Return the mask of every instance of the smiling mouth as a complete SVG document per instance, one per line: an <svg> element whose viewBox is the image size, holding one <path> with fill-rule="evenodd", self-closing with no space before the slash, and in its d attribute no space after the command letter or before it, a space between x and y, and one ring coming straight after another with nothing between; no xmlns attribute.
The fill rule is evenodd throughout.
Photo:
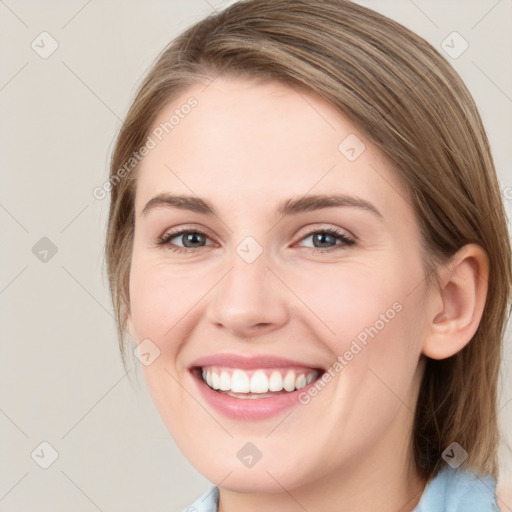
<svg viewBox="0 0 512 512"><path fill-rule="evenodd" d="M319 378L323 371L319 369L297 368L264 368L247 370L229 367L213 366L195 367L192 373L211 389L219 393L229 396L242 399L254 399L269 398L285 394L292 393L305 387Z"/></svg>

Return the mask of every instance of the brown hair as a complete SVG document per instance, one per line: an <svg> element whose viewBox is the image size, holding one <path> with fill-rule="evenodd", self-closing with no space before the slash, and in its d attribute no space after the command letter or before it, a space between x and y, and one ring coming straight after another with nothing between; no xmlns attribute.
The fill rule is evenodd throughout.
<svg viewBox="0 0 512 512"><path fill-rule="evenodd" d="M430 44L399 24L375 12L345 0L246 0L208 17L188 29L164 49L140 87L115 144L111 164L112 190L106 242L106 259L111 292L118 327L120 350L125 364L124 334L129 303L129 276L134 227L134 203L137 167L119 180L119 169L143 146L158 112L193 84L213 80L221 73L265 80L275 80L316 93L337 108L392 160L397 172L409 190L421 230L426 278L436 277L436 265L445 261L466 243L478 243L488 254L490 265L487 302L475 337L457 354L444 360L427 359L416 411L413 435L416 465L430 479L442 467L441 452L455 440L469 453L463 466L479 473L498 474L497 453L500 436L497 421L497 386L505 322L508 315L511 278L511 256L504 208L487 137L474 101L458 74Z"/></svg>

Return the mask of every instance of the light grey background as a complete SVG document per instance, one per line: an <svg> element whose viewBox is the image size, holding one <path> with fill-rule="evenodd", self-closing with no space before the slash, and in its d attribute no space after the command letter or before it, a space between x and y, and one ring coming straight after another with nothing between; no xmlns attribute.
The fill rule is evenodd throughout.
<svg viewBox="0 0 512 512"><path fill-rule="evenodd" d="M0 133L1 145L0 226L4 250L0 272L1 348L0 369L0 512L72 510L78 512L176 511L189 504L210 485L188 463L174 445L149 396L137 359L131 359L128 375L121 366L103 262L103 245L109 200L95 200L91 191L106 181L111 147L135 90L157 53L175 36L194 22L231 2L208 0L152 0L148 2L83 0L42 2L15 0L0 1L1 66L0 71ZM443 40L459 52L464 41L451 33L456 30L470 46L457 59L448 57L471 89L488 130L509 214L512 210L511 134L512 130L512 0L435 1L419 0L368 0L358 2L377 10L406 25L440 49ZM507 338L503 375L504 386L499 417L508 438L512 442L511 337ZM503 448L503 482L512 480L510 450ZM39 465L51 462L51 448L40 443L49 442L59 457L45 470ZM502 487L506 505L512 510L511 492ZM39 241L46 236L58 250L53 256L47 241ZM59 44L55 52L48 56L53 44Z"/></svg>

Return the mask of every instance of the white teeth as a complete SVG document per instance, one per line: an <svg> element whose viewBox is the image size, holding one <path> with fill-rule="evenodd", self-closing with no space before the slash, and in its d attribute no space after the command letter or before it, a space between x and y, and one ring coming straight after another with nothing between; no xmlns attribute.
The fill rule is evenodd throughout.
<svg viewBox="0 0 512 512"><path fill-rule="evenodd" d="M293 370L289 370L285 377L283 381L283 386L286 391L293 391L295 388L295 373Z"/></svg>
<svg viewBox="0 0 512 512"><path fill-rule="evenodd" d="M212 372L212 385L213 389L218 390L220 387L220 378L217 372Z"/></svg>
<svg viewBox="0 0 512 512"><path fill-rule="evenodd" d="M283 378L282 371L276 370L272 371L268 377L268 370L258 369L251 372L251 377L246 371L239 369L233 370L231 374L227 370L214 367L210 367L202 370L202 377L209 387L213 389L227 392L253 394L266 394L269 392L278 392L283 390L290 392L304 387L312 382L318 375L317 371L311 370L306 373L299 373L294 370L288 370Z"/></svg>
<svg viewBox="0 0 512 512"><path fill-rule="evenodd" d="M242 370L236 369L233 373L231 379L231 391L241 393L248 393L250 390L249 376Z"/></svg>
<svg viewBox="0 0 512 512"><path fill-rule="evenodd" d="M268 387L269 391L275 392L280 391L283 389L283 380L280 372L276 371L273 371L270 377Z"/></svg>
<svg viewBox="0 0 512 512"><path fill-rule="evenodd" d="M227 391L231 389L231 378L228 372L226 371L222 371L220 377L220 385L219 389L223 391Z"/></svg>
<svg viewBox="0 0 512 512"><path fill-rule="evenodd" d="M211 369L208 369L206 375L206 381L209 387L212 387L212 373Z"/></svg>
<svg viewBox="0 0 512 512"><path fill-rule="evenodd" d="M296 378L296 382L295 385L296 389L300 389L306 386L306 377L303 373L302 375L300 375Z"/></svg>
<svg viewBox="0 0 512 512"><path fill-rule="evenodd" d="M256 370L252 376L250 382L250 393L264 393L268 392L269 386L268 379L265 374L262 370Z"/></svg>

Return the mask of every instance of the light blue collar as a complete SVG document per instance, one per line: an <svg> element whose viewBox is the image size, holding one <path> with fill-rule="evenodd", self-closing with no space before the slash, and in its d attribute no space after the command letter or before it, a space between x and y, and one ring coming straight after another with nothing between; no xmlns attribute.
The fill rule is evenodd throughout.
<svg viewBox="0 0 512 512"><path fill-rule="evenodd" d="M190 506L181 512L217 512L218 503L219 497L219 492L218 487L212 487L203 494Z"/></svg>
<svg viewBox="0 0 512 512"><path fill-rule="evenodd" d="M470 471L465 471L447 466L426 486L419 504L413 512L430 512L434 511L445 512L499 512L495 496L496 482L494 477L477 475Z"/></svg>
<svg viewBox="0 0 512 512"><path fill-rule="evenodd" d="M448 466L440 471L436 477L427 484L420 501L414 512L499 512L495 495L496 481L490 476L478 476L471 472L452 468ZM217 512L219 496L219 491L217 487L212 487L201 496L189 507L184 512Z"/></svg>

